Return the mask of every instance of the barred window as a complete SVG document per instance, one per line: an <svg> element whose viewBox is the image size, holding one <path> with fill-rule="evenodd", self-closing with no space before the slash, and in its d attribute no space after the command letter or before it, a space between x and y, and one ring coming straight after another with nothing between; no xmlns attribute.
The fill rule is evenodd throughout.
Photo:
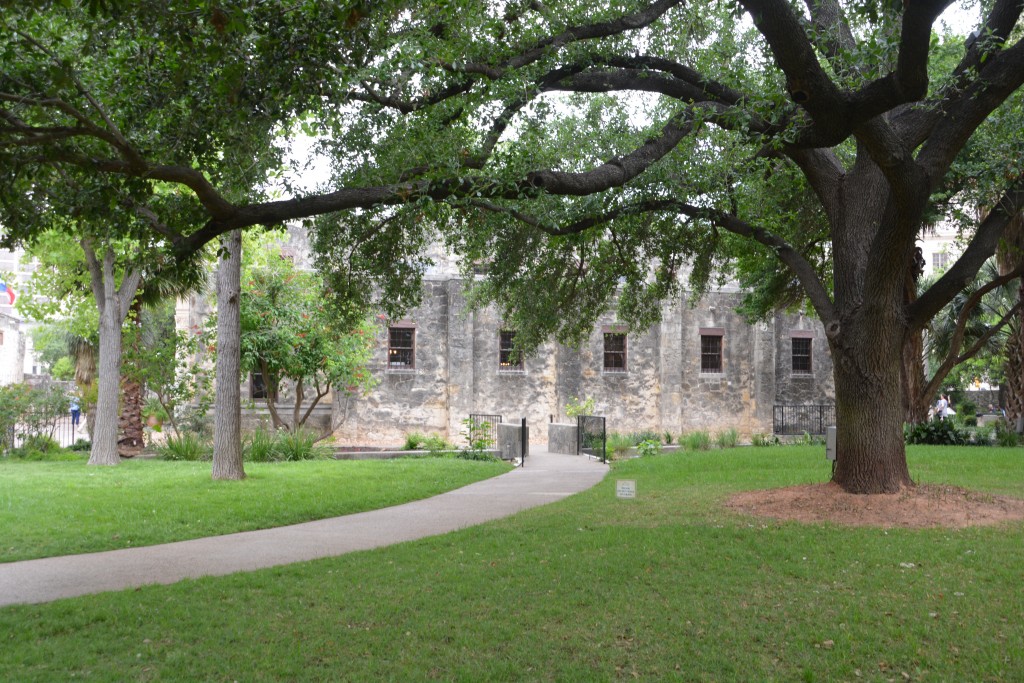
<svg viewBox="0 0 1024 683"><path fill-rule="evenodd" d="M722 335L716 334L701 334L701 373L721 373L723 368L722 355Z"/></svg>
<svg viewBox="0 0 1024 683"><path fill-rule="evenodd" d="M514 347L516 332L511 330L501 330L499 334L499 370L504 371L523 371L523 362L521 354L515 351Z"/></svg>
<svg viewBox="0 0 1024 683"><path fill-rule="evenodd" d="M808 338L803 338L795 337L791 339L792 345L792 370L793 374L812 374L812 339Z"/></svg>
<svg viewBox="0 0 1024 683"><path fill-rule="evenodd" d="M250 376L250 399L266 399L272 395L272 388L268 386L261 372L253 372Z"/></svg>
<svg viewBox="0 0 1024 683"><path fill-rule="evenodd" d="M393 369L415 369L415 327L389 327L388 368Z"/></svg>
<svg viewBox="0 0 1024 683"><path fill-rule="evenodd" d="M626 333L619 333L607 332L603 334L604 342L604 362L603 367L605 372L626 372Z"/></svg>

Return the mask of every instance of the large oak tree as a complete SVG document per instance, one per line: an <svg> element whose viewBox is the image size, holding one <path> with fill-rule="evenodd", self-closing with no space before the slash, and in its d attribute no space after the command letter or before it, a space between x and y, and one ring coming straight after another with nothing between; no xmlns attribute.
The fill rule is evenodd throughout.
<svg viewBox="0 0 1024 683"><path fill-rule="evenodd" d="M930 72L931 57L942 45L931 28L950 0L895 3L761 0L688 5L676 0L633 1L609 9L592 3L476 2L233 3L230 7L182 0L91 19L71 7L5 15L4 72L0 81L0 195L9 199L18 182L45 182L47 170L70 168L98 177L186 187L202 226L177 231L158 219L152 225L182 254L234 229L356 209L360 213L322 225L316 241L337 270L334 281L352 291L393 259L415 276L415 249L433 223L465 257L494 257L482 296L497 301L528 343L549 334L576 339L614 299L624 319L641 325L656 319L658 298L674 293L685 266L698 292L741 244L754 244L789 269L825 326L834 360L839 439L835 480L849 492L893 491L911 483L902 438L901 355L906 343L979 271L1024 200L1019 154L1001 155L985 186L992 211L968 231L964 255L919 298L906 296L915 238L940 212L955 212L959 175L951 172L978 133L1019 101L1024 69L1020 0L996 0L951 67ZM298 119L335 159L335 184L324 191L263 202L223 171L240 116L290 126ZM778 199L793 190L808 197L827 229L824 242ZM57 35L70 28L105 39L66 51ZM169 106L184 90L193 109Z"/></svg>

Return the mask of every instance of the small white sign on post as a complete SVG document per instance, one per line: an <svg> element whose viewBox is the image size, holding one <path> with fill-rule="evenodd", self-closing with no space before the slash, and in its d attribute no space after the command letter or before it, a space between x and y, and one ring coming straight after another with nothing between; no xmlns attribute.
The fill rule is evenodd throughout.
<svg viewBox="0 0 1024 683"><path fill-rule="evenodd" d="M622 499L632 499L636 498L636 480L616 480L616 497Z"/></svg>

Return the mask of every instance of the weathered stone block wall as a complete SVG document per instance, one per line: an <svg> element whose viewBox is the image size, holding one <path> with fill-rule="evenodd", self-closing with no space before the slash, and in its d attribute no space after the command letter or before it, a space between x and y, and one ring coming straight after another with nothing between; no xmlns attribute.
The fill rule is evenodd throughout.
<svg viewBox="0 0 1024 683"><path fill-rule="evenodd" d="M416 327L416 369L393 371L386 366L387 328L383 325L371 370L380 382L368 397L342 398L335 405L342 426L335 432L340 442L355 445L395 445L410 431L439 433L459 443L462 420L472 413L500 414L510 423L525 417L541 438L547 438L549 422L564 417L564 407L572 397L595 399L596 413L607 417L608 431L629 432L649 429L676 434L698 429L716 432L734 427L744 439L754 432L769 432L774 402L821 401L831 396L831 367L821 325L782 315L769 323L750 326L734 311L743 296L739 291L711 292L694 307L684 300L665 303L662 322L645 331L627 331L627 372L604 371L604 332L621 330L612 313L602 318L585 345L577 350L551 343L524 361L522 370L509 371L499 368L499 333L503 325L495 310L470 311L459 280L426 281L422 305L408 317ZM792 377L789 327L813 330L813 377ZM723 372L701 373L700 328L720 328L723 340Z"/></svg>
<svg viewBox="0 0 1024 683"><path fill-rule="evenodd" d="M570 454L575 455L579 453L578 442L578 427L576 424L562 423L550 423L547 425L548 443L548 450L553 453Z"/></svg>
<svg viewBox="0 0 1024 683"><path fill-rule="evenodd" d="M706 295L695 307L687 307L681 313L682 369L681 411L676 431L683 432L701 429L714 433L735 428L743 438L755 432L770 431L772 406L774 399L774 385L760 369L766 364L772 368L774 356L770 327L750 326L734 311L743 298L741 292L717 292ZM720 328L722 332L722 373L701 373L701 328Z"/></svg>
<svg viewBox="0 0 1024 683"><path fill-rule="evenodd" d="M497 442L496 447L501 453L500 457L504 460L518 460L523 452L524 444L528 453L529 446L529 427L525 436L525 445L524 442L524 436L521 423L501 423L497 425Z"/></svg>
<svg viewBox="0 0 1024 683"><path fill-rule="evenodd" d="M457 362L459 353L453 358L449 353L448 335L449 309L448 282L426 281L422 306L410 314L408 321L415 325L415 353L414 368L397 370L387 367L388 333L387 325L382 323L378 336L378 344L369 368L379 384L366 396L336 398L335 408L338 412L340 425L335 433L338 443L354 445L394 445L402 443L407 432L437 433L448 438L456 438L457 432L449 434L449 387L458 392L459 386L449 384L449 364Z"/></svg>
<svg viewBox="0 0 1024 683"><path fill-rule="evenodd" d="M775 344L778 351L775 361L776 404L816 404L833 403L835 394L832 363L827 340L820 322L802 315L780 314L775 315L774 327L775 331ZM792 363L792 340L795 334L811 339L811 374L794 373Z"/></svg>

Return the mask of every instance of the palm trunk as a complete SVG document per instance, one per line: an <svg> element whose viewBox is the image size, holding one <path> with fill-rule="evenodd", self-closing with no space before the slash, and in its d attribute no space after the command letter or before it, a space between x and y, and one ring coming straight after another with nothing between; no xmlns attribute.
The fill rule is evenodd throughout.
<svg viewBox="0 0 1024 683"><path fill-rule="evenodd" d="M218 264L217 275L217 340L214 446L212 473L213 479L239 480L245 478L241 442L240 337L241 333L240 314L240 287L241 231L234 230L223 238L225 253Z"/></svg>
<svg viewBox="0 0 1024 683"><path fill-rule="evenodd" d="M142 383L127 375L122 380L122 403L120 419L120 430L122 434L119 444L124 448L126 453L134 454L133 450L143 448L145 434L142 416L142 412L144 401L144 387ZM134 323L137 329L141 329L141 303L136 297L132 304L132 310L134 314ZM134 346L134 356L139 357L139 347L140 333L133 336L131 342Z"/></svg>

